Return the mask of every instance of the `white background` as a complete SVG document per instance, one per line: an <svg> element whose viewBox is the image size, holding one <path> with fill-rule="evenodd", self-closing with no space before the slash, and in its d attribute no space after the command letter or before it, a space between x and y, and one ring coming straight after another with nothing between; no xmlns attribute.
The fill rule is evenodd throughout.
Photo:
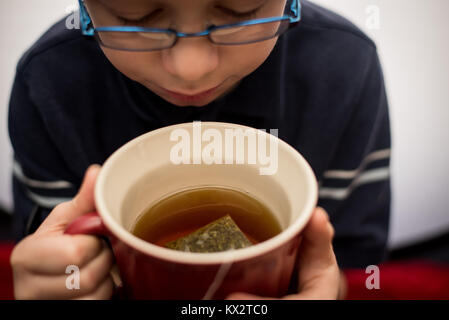
<svg viewBox="0 0 449 320"><path fill-rule="evenodd" d="M392 160L393 192L392 223L390 246L395 247L449 231L449 130L449 18L449 0L315 0L348 18L368 34L377 44L384 70L389 97L394 146ZM7 133L7 107L16 64L21 55L54 21L64 16L69 8L75 4L75 0L16 0L0 2L0 31L2 44L0 67L0 204L11 209L10 175L12 154ZM369 22L373 21L373 11L366 11L372 4L380 10L379 29L370 28Z"/></svg>

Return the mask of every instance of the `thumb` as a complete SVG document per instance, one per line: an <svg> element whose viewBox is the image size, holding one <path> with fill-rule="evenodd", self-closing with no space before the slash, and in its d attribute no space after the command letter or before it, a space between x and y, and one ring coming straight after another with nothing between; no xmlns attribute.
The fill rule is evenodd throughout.
<svg viewBox="0 0 449 320"><path fill-rule="evenodd" d="M80 216L95 210L94 190L97 177L101 168L99 165L91 165L86 172L81 186L76 196L71 201L65 202L55 207L36 232L40 232L50 230L53 232L62 232L66 229L67 225Z"/></svg>
<svg viewBox="0 0 449 320"><path fill-rule="evenodd" d="M334 256L332 242L334 235L334 229L329 220L329 216L325 210L319 207L317 207L305 229L303 235L303 239L299 250L300 265L309 266L313 263L315 268L319 266L322 267L326 267L330 264L334 264Z"/></svg>
<svg viewBox="0 0 449 320"><path fill-rule="evenodd" d="M285 296L282 299L291 300L312 300L334 299L338 297L339 285L340 277L339 270L333 250L332 245L334 230L329 220L328 215L324 209L317 207L313 214L303 233L303 239L300 245L298 254L299 284L299 293ZM273 299L266 297L261 297L245 293L233 293L226 298L232 300L252 300Z"/></svg>
<svg viewBox="0 0 449 320"><path fill-rule="evenodd" d="M333 250L332 241L334 234L334 229L330 223L328 215L324 209L318 207L315 211L303 234L303 239L300 245L298 256L299 282L299 287L300 293L291 297L298 299L335 299L338 294L340 277L339 270L335 255Z"/></svg>

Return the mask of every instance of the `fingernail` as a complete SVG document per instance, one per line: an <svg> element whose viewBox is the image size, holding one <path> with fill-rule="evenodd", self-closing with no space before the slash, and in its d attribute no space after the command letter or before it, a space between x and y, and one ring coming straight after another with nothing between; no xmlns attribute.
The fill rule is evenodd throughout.
<svg viewBox="0 0 449 320"><path fill-rule="evenodd" d="M93 170L101 168L101 166L97 164L93 164L88 167L88 172L93 171Z"/></svg>
<svg viewBox="0 0 449 320"><path fill-rule="evenodd" d="M90 179L90 177L93 173L94 172L99 169L101 168L101 166L97 164L92 164L94 165L90 165L86 171L85 175L85 179L88 179L88 176Z"/></svg>
<svg viewBox="0 0 449 320"><path fill-rule="evenodd" d="M323 213L322 214L326 217L326 218L329 222L330 220L330 218L328 213L327 212L327 211L320 207L316 208Z"/></svg>
<svg viewBox="0 0 449 320"><path fill-rule="evenodd" d="M324 213L328 221L329 220L330 222L330 219L329 214L325 211L323 210Z"/></svg>

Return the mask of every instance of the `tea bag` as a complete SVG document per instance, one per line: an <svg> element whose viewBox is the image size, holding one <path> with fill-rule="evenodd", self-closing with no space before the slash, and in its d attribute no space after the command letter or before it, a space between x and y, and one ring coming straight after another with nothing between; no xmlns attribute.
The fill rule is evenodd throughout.
<svg viewBox="0 0 449 320"><path fill-rule="evenodd" d="M207 253L225 251L235 249L244 248L252 245L251 241L243 233L229 215L223 217L210 223L186 236L170 242L165 245L168 248L181 251L190 252L198 252Z"/></svg>

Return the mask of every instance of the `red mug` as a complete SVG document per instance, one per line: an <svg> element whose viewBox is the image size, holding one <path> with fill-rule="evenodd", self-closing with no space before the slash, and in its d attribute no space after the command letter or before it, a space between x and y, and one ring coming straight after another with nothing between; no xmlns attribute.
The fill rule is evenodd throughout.
<svg viewBox="0 0 449 320"><path fill-rule="evenodd" d="M94 212L80 217L67 227L66 233L106 236L110 241L122 282L122 296L131 299L222 299L234 292L245 292L268 297L281 297L287 293L294 268L301 239L301 232L307 223L317 203L318 184L311 168L305 159L293 148L273 135L260 130L234 124L211 122L193 122L162 128L143 135L127 143L108 158L101 170L95 186L95 200L98 213ZM243 190L265 204L275 215L283 231L273 238L243 249L212 253L181 252L157 246L134 236L130 231L138 218L147 208L169 195L183 190L209 186L219 186ZM225 148L223 152L217 152L219 146L229 142L235 138L232 148ZM256 150L263 153L251 158L250 152ZM242 152L250 161L242 161ZM215 149L214 155L203 150ZM268 141L269 149L262 145ZM239 141L241 133L245 139ZM209 143L202 149L203 142Z"/></svg>

